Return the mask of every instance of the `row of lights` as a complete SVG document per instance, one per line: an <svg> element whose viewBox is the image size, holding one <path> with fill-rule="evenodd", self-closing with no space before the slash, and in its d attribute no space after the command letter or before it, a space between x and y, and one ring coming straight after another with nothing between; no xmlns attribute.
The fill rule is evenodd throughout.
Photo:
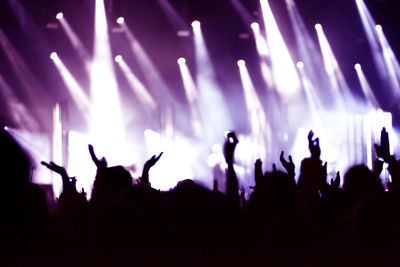
<svg viewBox="0 0 400 267"><path fill-rule="evenodd" d="M196 20L192 22L191 26L195 29L200 29L200 22ZM250 25L253 30L259 30L259 24L256 22L254 22ZM304 64L301 60L295 64L299 70L304 68ZM246 63L245 62L245 61L241 59L237 61L237 65L240 67L244 67ZM186 59L182 57L180 57L177 61L177 63L181 65L186 63ZM125 21L126 20L122 17L118 17L116 21L118 24L122 25ZM56 20L60 20L63 18L63 14L64 13L60 12L56 15ZM122 61L122 56L118 54L115 58L115 62L117 62L117 63ZM323 29L322 28L321 24L317 23L316 25L315 23L315 29L319 31ZM57 56L57 52L53 52L50 54L50 58L54 60ZM382 31L382 26L378 24L378 25L375 26L376 31ZM361 70L361 65L357 62L354 67L357 70Z"/></svg>
<svg viewBox="0 0 400 267"><path fill-rule="evenodd" d="M192 22L191 25L194 28L200 28L200 22L196 20ZM259 29L259 24L256 22L254 22L250 25L253 30L255 30ZM116 21L117 23L121 25L122 24L126 21L125 20L123 17L118 17ZM63 14L64 13L61 12L57 13L56 18L57 20L61 20L63 18ZM316 25L315 23L315 29L318 30L322 30L322 28L321 24L317 23ZM378 24L374 28L378 31L382 31L382 26Z"/></svg>

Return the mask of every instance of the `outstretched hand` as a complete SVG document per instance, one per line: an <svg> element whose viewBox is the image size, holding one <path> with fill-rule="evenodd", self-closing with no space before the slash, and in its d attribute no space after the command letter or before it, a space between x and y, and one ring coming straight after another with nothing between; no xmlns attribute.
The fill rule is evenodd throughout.
<svg viewBox="0 0 400 267"><path fill-rule="evenodd" d="M158 156L154 155L144 164L144 168L148 170L150 170L152 166L153 167L156 164L163 154L163 152L161 152Z"/></svg>
<svg viewBox="0 0 400 267"><path fill-rule="evenodd" d="M105 158L103 157L99 160L96 155L94 151L94 149L92 145L90 143L88 146L90 155L92 159L92 160L95 164L98 169L106 168L107 166L107 162Z"/></svg>
<svg viewBox="0 0 400 267"><path fill-rule="evenodd" d="M375 143L375 148L377 156L385 160L385 162L388 162L390 158L390 146L388 134L384 126L381 132L381 134L380 145L376 144Z"/></svg>
<svg viewBox="0 0 400 267"><path fill-rule="evenodd" d="M282 151L280 157L280 161L283 166L286 170L290 176L295 176L295 166L292 159L291 155L288 156L289 161L286 161L285 157L284 159L284 151Z"/></svg>
<svg viewBox="0 0 400 267"><path fill-rule="evenodd" d="M146 162L144 165L142 173L142 177L140 179L140 184L147 186L150 186L149 177L149 170L158 162L161 157L163 153L162 151L158 156L154 155L147 161Z"/></svg>
<svg viewBox="0 0 400 267"><path fill-rule="evenodd" d="M229 132L226 139L224 147L224 153L225 159L228 165L234 164L233 163L234 151L239 141L238 140L235 133L233 132Z"/></svg>
<svg viewBox="0 0 400 267"><path fill-rule="evenodd" d="M321 150L320 149L319 142L319 138L315 138L313 141L313 138L314 134L312 130L311 129L308 135L309 148L311 155L312 158L316 159L320 159Z"/></svg>
<svg viewBox="0 0 400 267"><path fill-rule="evenodd" d="M64 178L68 178L68 175L64 167L58 165L51 161L52 162L48 163L43 161L41 161L41 164L45 166L52 171L59 174L64 180Z"/></svg>
<svg viewBox="0 0 400 267"><path fill-rule="evenodd" d="M331 179L330 187L333 189L338 189L340 185L340 180L341 180L340 176L340 172L338 171L336 175L335 179Z"/></svg>

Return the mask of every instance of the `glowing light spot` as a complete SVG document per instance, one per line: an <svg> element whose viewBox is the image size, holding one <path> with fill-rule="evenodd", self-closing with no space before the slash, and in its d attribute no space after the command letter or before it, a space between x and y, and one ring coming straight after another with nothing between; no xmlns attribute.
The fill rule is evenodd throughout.
<svg viewBox="0 0 400 267"><path fill-rule="evenodd" d="M193 28L200 28L200 22L198 21L193 21L191 25L192 25Z"/></svg>
<svg viewBox="0 0 400 267"><path fill-rule="evenodd" d="M244 67L245 65L245 61L241 59L242 60L238 60L237 63L237 65L240 67Z"/></svg>
<svg viewBox="0 0 400 267"><path fill-rule="evenodd" d="M61 20L63 17L63 13L59 12L56 16L57 21L58 20Z"/></svg>
<svg viewBox="0 0 400 267"><path fill-rule="evenodd" d="M121 55L117 55L115 58L115 62L119 63L119 61L120 63L123 59Z"/></svg>
<svg viewBox="0 0 400 267"><path fill-rule="evenodd" d="M296 64L297 68L299 69L303 69L304 67L304 63L302 61L298 61Z"/></svg>
<svg viewBox="0 0 400 267"><path fill-rule="evenodd" d="M315 23L315 29L318 31L322 30L322 28L321 24L317 23L316 25Z"/></svg>
<svg viewBox="0 0 400 267"><path fill-rule="evenodd" d="M200 26L200 22L198 21L193 21L191 25L192 25L193 31L195 34L199 34L201 33Z"/></svg>
<svg viewBox="0 0 400 267"><path fill-rule="evenodd" d="M255 22L254 21L251 25L251 28L254 30L258 30L259 28L259 24Z"/></svg>
<svg viewBox="0 0 400 267"><path fill-rule="evenodd" d="M55 60L58 56L56 52L52 52L50 55L50 58L53 60Z"/></svg>
<svg viewBox="0 0 400 267"><path fill-rule="evenodd" d="M361 65L358 63L357 62L354 66L355 69L357 70L361 70Z"/></svg>
<svg viewBox="0 0 400 267"><path fill-rule="evenodd" d="M182 57L180 57L177 61L177 63L181 65L181 64L185 64L186 63L186 59Z"/></svg>
<svg viewBox="0 0 400 267"><path fill-rule="evenodd" d="M123 24L124 22L124 18L122 17L120 17L115 21L119 24Z"/></svg>
<svg viewBox="0 0 400 267"><path fill-rule="evenodd" d="M4 130L7 131L8 131L8 127L6 126L4 126Z"/></svg>
<svg viewBox="0 0 400 267"><path fill-rule="evenodd" d="M382 26L378 24L378 25L375 26L376 31L382 31Z"/></svg>

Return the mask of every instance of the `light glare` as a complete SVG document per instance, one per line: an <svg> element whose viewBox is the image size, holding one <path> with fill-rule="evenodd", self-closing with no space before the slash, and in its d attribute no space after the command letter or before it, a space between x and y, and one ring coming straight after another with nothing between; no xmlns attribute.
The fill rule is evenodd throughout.
<svg viewBox="0 0 400 267"><path fill-rule="evenodd" d="M177 60L178 64L185 64L186 63L186 59L182 57L181 57Z"/></svg>
<svg viewBox="0 0 400 267"><path fill-rule="evenodd" d="M318 23L316 24L315 25L315 29L318 31L322 30L322 25Z"/></svg>
<svg viewBox="0 0 400 267"><path fill-rule="evenodd" d="M299 69L303 69L304 65L305 64L301 61L298 61L296 64L297 68Z"/></svg>
<svg viewBox="0 0 400 267"><path fill-rule="evenodd" d="M58 56L56 52L52 52L50 55L50 58L53 60L57 58Z"/></svg>
<svg viewBox="0 0 400 267"><path fill-rule="evenodd" d="M375 26L376 31L382 31L382 26L378 24L378 25Z"/></svg>
<svg viewBox="0 0 400 267"><path fill-rule="evenodd" d="M198 21L193 21L192 24L191 24L194 29L199 29L200 27L200 22Z"/></svg>
<svg viewBox="0 0 400 267"><path fill-rule="evenodd" d="M117 55L115 58L115 62L119 63L120 62L122 61L122 56L121 55Z"/></svg>
<svg viewBox="0 0 400 267"><path fill-rule="evenodd" d="M63 13L59 12L56 16L57 21L58 20L61 20L63 17Z"/></svg>
<svg viewBox="0 0 400 267"><path fill-rule="evenodd" d="M254 30L258 30L259 28L259 24L255 22L254 21L251 25L251 28Z"/></svg>
<svg viewBox="0 0 400 267"><path fill-rule="evenodd" d="M245 61L241 59L242 60L238 60L237 63L237 65L240 67L244 67L245 65Z"/></svg>
<svg viewBox="0 0 400 267"><path fill-rule="evenodd" d="M123 24L124 22L124 18L122 17L120 17L115 21L119 24Z"/></svg>
<svg viewBox="0 0 400 267"><path fill-rule="evenodd" d="M358 63L357 62L354 66L355 69L357 70L361 70L361 65Z"/></svg>

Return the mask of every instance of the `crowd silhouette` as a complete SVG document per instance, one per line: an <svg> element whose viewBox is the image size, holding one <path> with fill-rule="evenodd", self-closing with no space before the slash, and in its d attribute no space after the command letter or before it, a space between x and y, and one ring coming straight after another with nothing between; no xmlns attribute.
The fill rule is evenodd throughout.
<svg viewBox="0 0 400 267"><path fill-rule="evenodd" d="M294 164L291 155L286 159L283 150L279 159L286 172L278 171L274 163L272 172L264 172L261 160L254 162L254 189L247 199L237 180L234 162L235 148L239 141L233 131L228 134L224 146L224 154L227 165L226 176L226 192L220 192L216 181L212 190L203 187L190 180L184 180L168 191L162 191L152 188L149 170L156 165L162 154L152 156L144 165L141 178L136 180L121 166L109 167L105 158L96 157L93 146L89 145L89 152L97 169L91 199L82 191L77 190L75 177L70 177L64 168L52 162L42 162L48 169L60 175L64 188L58 199L58 212L49 213L45 191L30 181L31 169L31 158L5 130L0 132L0 158L2 183L0 187L1 222L3 250L5 263L39 265L128 265L139 264L162 265L321 265L371 265L396 264L400 259L400 214L398 206L400 202L400 163L390 152L388 133L383 128L380 143L375 146L377 156L372 171L364 165L353 166L345 173L342 187L339 171L334 179L327 182L327 164L322 161L319 141L310 130L308 137L310 156L302 160L297 184ZM387 188L383 186L380 177L385 162L392 178Z"/></svg>

